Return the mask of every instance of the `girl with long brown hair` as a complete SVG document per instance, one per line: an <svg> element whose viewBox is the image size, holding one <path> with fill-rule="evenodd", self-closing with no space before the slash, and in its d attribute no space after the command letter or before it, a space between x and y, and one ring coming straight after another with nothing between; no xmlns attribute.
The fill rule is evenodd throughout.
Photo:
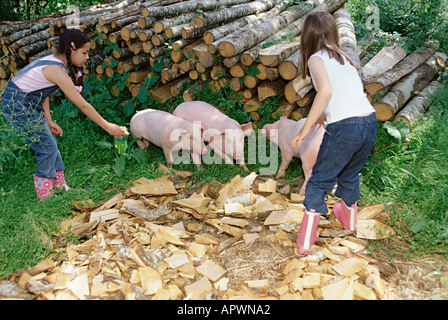
<svg viewBox="0 0 448 320"><path fill-rule="evenodd" d="M364 93L362 83L353 62L340 48L336 22L331 14L324 12L315 12L308 15L305 21L301 36L301 59L303 66L302 77L311 76L315 88L317 92L305 124L302 129L292 142L292 147L298 148L303 140L308 134L315 123L324 123L326 131L313 170L306 187L304 204L306 208L305 214L298 233L297 242L299 253L309 254L317 236L317 229L320 218L328 214L328 209L324 198L333 188L337 183L336 196L342 199L341 203L336 203L333 208L333 212L344 228L355 232L357 219L357 202L360 198L359 183L359 172L364 166L375 143L377 128L377 121L374 109Z"/></svg>

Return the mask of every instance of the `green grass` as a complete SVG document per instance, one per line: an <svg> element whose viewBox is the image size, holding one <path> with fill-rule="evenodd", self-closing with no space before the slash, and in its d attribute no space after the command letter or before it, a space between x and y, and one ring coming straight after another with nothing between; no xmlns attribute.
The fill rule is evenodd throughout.
<svg viewBox="0 0 448 320"><path fill-rule="evenodd" d="M376 145L378 150L372 154L363 174L362 180L363 186L362 190L364 201L371 202L396 203L388 207L392 217L391 224L401 237L409 243L409 252L429 252L447 254L448 234L448 127L448 88L439 91L428 112L416 122L411 133L403 143L388 135L381 125Z"/></svg>

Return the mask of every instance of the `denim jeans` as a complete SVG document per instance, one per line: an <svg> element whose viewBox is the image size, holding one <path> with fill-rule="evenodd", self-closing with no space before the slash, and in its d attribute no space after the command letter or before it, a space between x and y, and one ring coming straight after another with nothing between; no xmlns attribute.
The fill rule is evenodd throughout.
<svg viewBox="0 0 448 320"><path fill-rule="evenodd" d="M328 214L328 209L325 200L325 195L331 191L337 182L336 196L342 198L348 207L356 203L360 197L359 182L359 173L364 166L375 143L377 130L377 119L374 112L370 115L362 117L352 117L327 125L325 134L310 178L306 187L304 205L308 211L312 209L321 214Z"/></svg>
<svg viewBox="0 0 448 320"><path fill-rule="evenodd" d="M44 178L56 178L56 172L65 169L55 137L51 132L46 119L45 120L42 104L46 97L47 97L59 88L56 85L31 92L25 92L16 86L11 79L5 89L2 99L2 112L5 117L18 133L20 137L24 138L26 142L35 153L36 157L37 167L35 175ZM33 63L21 70L17 76L33 67L42 64L58 64L51 61L40 62L42 63Z"/></svg>

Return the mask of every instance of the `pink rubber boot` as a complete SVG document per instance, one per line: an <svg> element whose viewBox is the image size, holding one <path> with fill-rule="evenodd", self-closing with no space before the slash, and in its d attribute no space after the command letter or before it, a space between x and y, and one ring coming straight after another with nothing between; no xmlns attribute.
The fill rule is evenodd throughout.
<svg viewBox="0 0 448 320"><path fill-rule="evenodd" d="M320 214L316 213L314 209L309 210L311 211L306 211L301 223L297 238L298 252L302 254L310 254L310 250L314 243L316 239L317 235L317 230L320 218Z"/></svg>
<svg viewBox="0 0 448 320"><path fill-rule="evenodd" d="M341 223L345 230L355 231L356 230L357 218L357 203L354 204L350 207L347 206L343 200L339 203L334 204L333 209L334 214L337 219Z"/></svg>
<svg viewBox="0 0 448 320"><path fill-rule="evenodd" d="M54 188L55 186L58 190L59 189L65 188L65 190L71 190L71 189L67 184L65 180L64 171L57 171L56 174L56 179L53 180L54 184Z"/></svg>
<svg viewBox="0 0 448 320"><path fill-rule="evenodd" d="M48 196L52 194L53 184L53 179L39 177L35 175L33 175L34 179L35 188L37 196L38 197L40 201L44 201L44 199Z"/></svg>

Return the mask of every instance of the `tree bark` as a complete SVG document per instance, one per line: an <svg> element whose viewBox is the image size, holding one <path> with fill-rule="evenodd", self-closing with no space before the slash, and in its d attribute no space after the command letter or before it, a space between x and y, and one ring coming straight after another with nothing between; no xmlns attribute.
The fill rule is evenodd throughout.
<svg viewBox="0 0 448 320"><path fill-rule="evenodd" d="M412 72L403 78L393 86L381 100L380 102L374 105L376 111L377 119L380 121L386 121L391 119L405 104L414 94L416 91L420 91L426 87L428 83L432 80L439 70L439 66L437 60L438 57L442 57L445 61L448 57L443 53L436 53Z"/></svg>
<svg viewBox="0 0 448 320"><path fill-rule="evenodd" d="M300 42L301 41L297 40L292 42L285 42L279 43L269 47L263 49L259 51L258 57L261 63L266 66L271 67L276 67L284 60L295 52L300 48Z"/></svg>
<svg viewBox="0 0 448 320"><path fill-rule="evenodd" d="M155 33L154 29L150 28L148 29L136 29L139 30L138 35L139 39L144 42L146 41L150 41L152 37Z"/></svg>
<svg viewBox="0 0 448 320"><path fill-rule="evenodd" d="M319 11L323 11L331 13L341 7L348 0L328 0L321 3L318 6L311 10L311 8L304 8L303 11L304 11L301 17L288 24L280 30L270 35L249 50L243 53L241 58L241 62L246 65L250 65L257 59L259 51L268 43L274 43L279 42L286 38L290 38L291 36L295 36L301 33L302 28L307 15L311 12Z"/></svg>
<svg viewBox="0 0 448 320"><path fill-rule="evenodd" d="M179 25L175 25L165 28L165 35L170 38L173 37L171 38L182 36L182 28L190 26L187 24L181 24Z"/></svg>
<svg viewBox="0 0 448 320"><path fill-rule="evenodd" d="M387 44L379 50L377 54L363 67L363 72L367 82L369 82L376 77L385 72L391 69L398 63L406 57L407 51L401 47L398 43L390 43L392 44Z"/></svg>
<svg viewBox="0 0 448 320"><path fill-rule="evenodd" d="M208 25L224 22L228 22L244 16L269 10L283 0L259 0L243 4L236 5L231 7L209 13L203 16L200 16L195 19L197 26L204 27Z"/></svg>
<svg viewBox="0 0 448 320"><path fill-rule="evenodd" d="M271 36L291 23L312 10L307 6L302 4L290 7L279 15L245 32L239 36L224 41L219 44L219 52L224 57L230 57L243 52Z"/></svg>
<svg viewBox="0 0 448 320"><path fill-rule="evenodd" d="M205 43L210 44L217 40L218 40L231 33L242 28L243 27L259 19L259 15L254 14L244 17L242 17L232 22L228 23L216 28L205 31L203 35Z"/></svg>
<svg viewBox="0 0 448 320"><path fill-rule="evenodd" d="M137 21L123 27L120 32L122 40L129 41L131 38L131 32L134 30L138 29L138 21Z"/></svg>
<svg viewBox="0 0 448 320"><path fill-rule="evenodd" d="M181 2L165 6L146 6L145 2L141 5L143 5L142 16L146 17L150 16L161 17L175 16L177 14L192 12L197 9L201 9L204 11L217 9L219 6L223 6L234 5L238 3L244 3L252 0L221 0L218 2L214 0L195 0L193 1L189 1Z"/></svg>
<svg viewBox="0 0 448 320"><path fill-rule="evenodd" d="M98 22L100 26L102 26L112 22L112 21L121 19L122 18L130 15L134 15L139 14L140 10L141 10L141 6L140 2L138 2L127 6L123 6L116 9L120 9L120 10L104 15L98 19ZM136 1L131 1L134 2Z"/></svg>
<svg viewBox="0 0 448 320"><path fill-rule="evenodd" d="M207 44L209 44L209 52L213 54L217 52L217 49L220 43L229 39L234 38L242 34L246 31L251 29L263 23L268 21L282 12L288 8L286 2L281 2L270 10L266 12L263 12L253 18L246 17L243 19L250 19L246 25L241 26L237 23L231 23L230 29L225 26L221 26L223 27L212 29L214 38L212 43L208 43L211 40L207 40ZM213 31L217 29L217 32ZM206 39L204 36L204 40ZM209 39L209 37L206 38Z"/></svg>
<svg viewBox="0 0 448 320"><path fill-rule="evenodd" d="M180 94L183 87L189 86L192 84L192 80L190 79L191 78L185 77L172 84L171 88L170 86L170 91L173 96L179 95Z"/></svg>
<svg viewBox="0 0 448 320"><path fill-rule="evenodd" d="M369 94L372 96L377 92L386 87L390 86L394 84L402 78L410 73L432 56L435 52L435 48L429 45L421 48L421 50L414 52L406 57L397 64L391 69L385 72L374 78L365 85L365 87Z"/></svg>
<svg viewBox="0 0 448 320"><path fill-rule="evenodd" d="M341 48L352 60L355 64L359 75L362 81L365 82L365 76L364 76L359 56L359 52L357 44L356 35L353 23L350 15L345 6L341 6L333 15L335 19L338 31L339 39L339 44Z"/></svg>
<svg viewBox="0 0 448 320"><path fill-rule="evenodd" d="M393 121L405 120L409 128L411 128L416 119L426 111L433 98L434 95L437 90L444 87L443 84L436 81L432 81L419 93L410 100L407 104L396 116Z"/></svg>
<svg viewBox="0 0 448 320"><path fill-rule="evenodd" d="M199 14L200 13L194 12L188 12L177 16L157 21L154 24L154 29L156 33L161 33L167 29L167 28L176 26L181 25L188 25L190 21L196 18Z"/></svg>
<svg viewBox="0 0 448 320"><path fill-rule="evenodd" d="M33 55L42 51L47 47L47 43L46 40L42 40L22 47L18 50L19 55L23 60L27 60L27 58Z"/></svg>

